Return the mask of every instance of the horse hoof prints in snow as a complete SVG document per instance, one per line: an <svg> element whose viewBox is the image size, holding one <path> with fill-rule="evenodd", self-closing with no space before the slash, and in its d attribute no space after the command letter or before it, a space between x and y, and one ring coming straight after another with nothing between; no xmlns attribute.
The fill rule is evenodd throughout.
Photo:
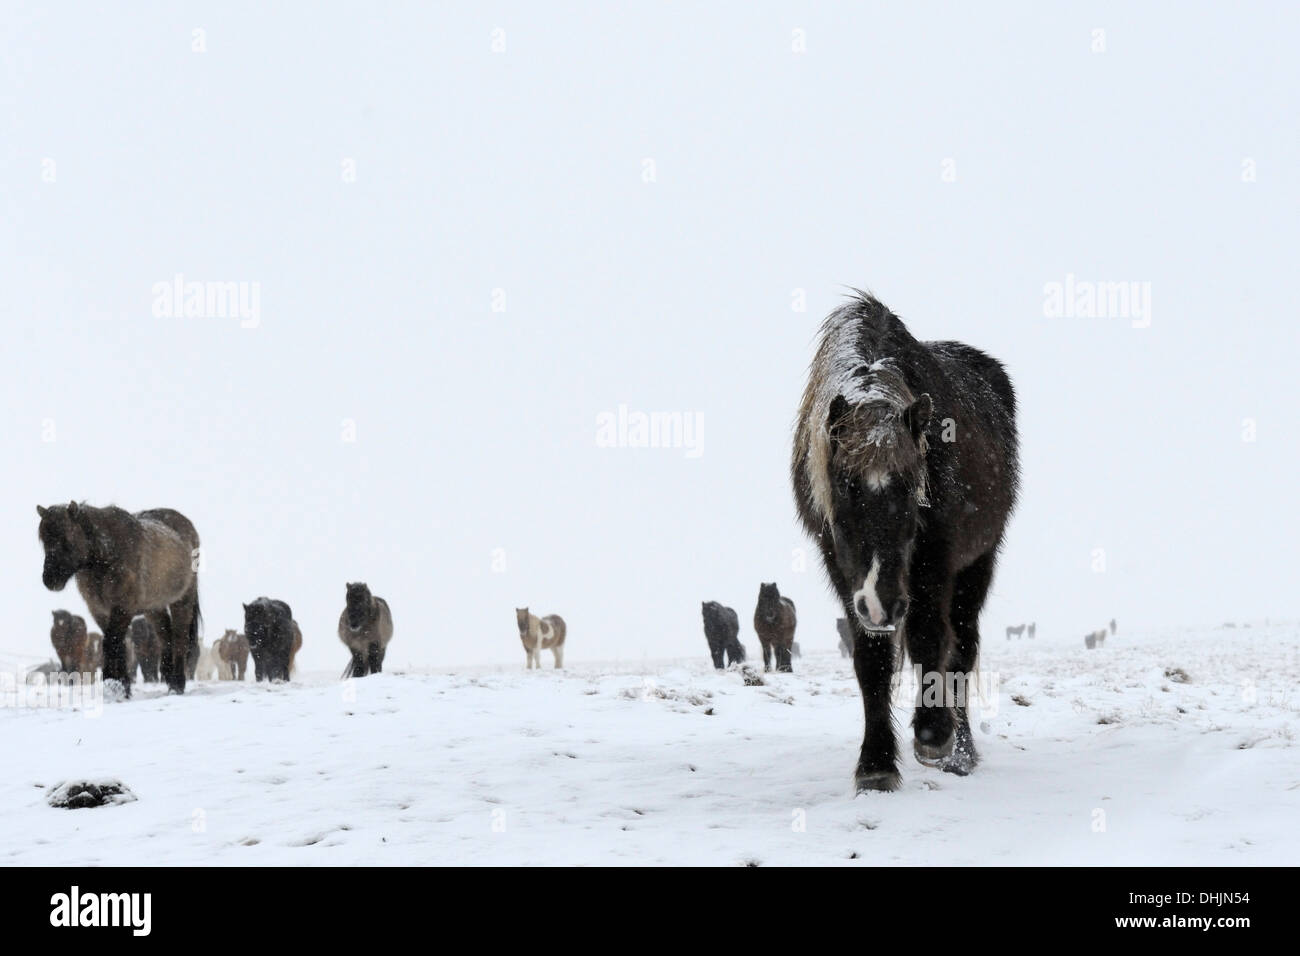
<svg viewBox="0 0 1300 956"><path fill-rule="evenodd" d="M738 638L739 622L736 611L715 601L702 602L703 625L706 639L715 668L721 670L726 666L745 662L745 651Z"/></svg>
<svg viewBox="0 0 1300 956"><path fill-rule="evenodd" d="M372 595L365 583L348 583L346 587L346 605L338 621L338 637L351 651L351 659L342 677L361 677L381 672L387 645L393 636L393 624L389 606L383 598Z"/></svg>
<svg viewBox="0 0 1300 956"><path fill-rule="evenodd" d="M302 635L297 623L293 620L291 608L284 602L263 596L243 606L245 614L245 634L255 666L256 681L289 681L295 655L302 645Z"/></svg>
<svg viewBox="0 0 1300 956"><path fill-rule="evenodd" d="M171 692L184 693L187 649L196 641L200 620L197 580L198 533L186 517L171 509L155 509L132 514L114 506L99 508L75 502L36 509L40 517L39 537L44 549L43 583L51 591L61 591L75 575L79 592L103 633L103 678L118 681L129 698L131 677L128 671L127 632L132 618L143 613L162 640L164 677Z"/></svg>
<svg viewBox="0 0 1300 956"><path fill-rule="evenodd" d="M771 660L774 653L777 672L792 672L792 652L797 622L795 604L788 598L782 597L775 583L762 583L760 590L753 621L762 649L765 671L771 670Z"/></svg>
<svg viewBox="0 0 1300 956"><path fill-rule="evenodd" d="M889 309L869 295L861 294L826 318L799 411L792 456L792 482L801 523L820 547L826 572L854 628L854 665L864 702L865 732L854 779L858 790L891 790L900 786L897 746L890 718L890 689L896 628L912 662L921 667L925 687L941 675L946 693L955 674L969 675L975 666L979 643L978 618L992 580L997 552L1017 494L1018 474L1014 391L1002 364L977 349L955 342L919 342ZM963 693L913 711L914 751L921 762L963 775L977 763ZM928 434L931 423L944 423L938 442Z"/></svg>
<svg viewBox="0 0 1300 956"><path fill-rule="evenodd" d="M520 638L527 655L526 669L541 668L541 651L545 649L552 650L555 660L555 668L560 669L563 665L564 646L567 630L564 620L558 615L551 615L541 618L531 614L528 608L516 609L516 614Z"/></svg>

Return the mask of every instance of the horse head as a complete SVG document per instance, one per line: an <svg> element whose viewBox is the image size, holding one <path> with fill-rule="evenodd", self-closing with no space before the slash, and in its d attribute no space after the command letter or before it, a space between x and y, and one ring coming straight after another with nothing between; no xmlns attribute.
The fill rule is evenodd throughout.
<svg viewBox="0 0 1300 956"><path fill-rule="evenodd" d="M368 621L370 614L372 599L371 593L366 583L348 583L346 587L346 619L349 629L355 632L360 630Z"/></svg>
<svg viewBox="0 0 1300 956"><path fill-rule="evenodd" d="M780 609L780 596L777 584L773 583L761 583L758 601L759 616L768 624L774 624Z"/></svg>
<svg viewBox="0 0 1300 956"><path fill-rule="evenodd" d="M852 612L866 631L892 632L907 611L908 566L920 523L918 509L927 506L924 432L933 411L928 393L914 399L904 385L894 390L870 390L855 404L839 394L832 400L826 423L829 440L829 509L826 517L833 543L836 565L852 594Z"/></svg>
<svg viewBox="0 0 1300 956"><path fill-rule="evenodd" d="M61 591L73 575L87 565L90 559L90 544L89 537L79 521L80 506L74 501L66 505L57 505L46 508L38 505L37 510L40 520L38 533L45 555L42 578L48 590Z"/></svg>

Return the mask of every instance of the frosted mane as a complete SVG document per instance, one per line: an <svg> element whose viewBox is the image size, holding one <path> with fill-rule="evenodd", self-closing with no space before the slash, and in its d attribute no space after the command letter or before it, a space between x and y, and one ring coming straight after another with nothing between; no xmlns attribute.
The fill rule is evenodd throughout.
<svg viewBox="0 0 1300 956"><path fill-rule="evenodd" d="M912 440L904 415L915 398L894 358L882 357L869 362L859 347L860 313L850 305L831 314L825 322L801 406L796 437L796 467L803 467L813 506L828 521L833 515L830 470L830 424L840 425L844 467L879 488L890 475L902 475L924 499L924 436L919 447ZM828 421L832 404L837 396L843 396L851 408L836 424Z"/></svg>

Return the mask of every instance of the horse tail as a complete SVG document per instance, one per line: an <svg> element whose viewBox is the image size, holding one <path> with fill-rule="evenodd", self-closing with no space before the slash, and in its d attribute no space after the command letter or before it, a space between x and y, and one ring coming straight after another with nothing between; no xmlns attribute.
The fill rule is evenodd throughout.
<svg viewBox="0 0 1300 956"><path fill-rule="evenodd" d="M340 677L341 682L342 681L350 679L353 675L353 664L351 659L349 659Z"/></svg>

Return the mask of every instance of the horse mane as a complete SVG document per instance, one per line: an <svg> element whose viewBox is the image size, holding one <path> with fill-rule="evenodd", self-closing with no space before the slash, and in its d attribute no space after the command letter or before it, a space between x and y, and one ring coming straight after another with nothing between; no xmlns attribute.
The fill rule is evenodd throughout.
<svg viewBox="0 0 1300 956"><path fill-rule="evenodd" d="M822 325L819 343L799 412L795 445L796 469L802 468L812 504L824 519L831 519L833 513L830 468L833 429L840 448L840 468L872 484L881 484L897 474L925 501L925 437L914 443L904 414L916 399L894 357L869 358L864 347L864 337L884 347L883 339L905 332L896 316L870 294L856 290L855 299L830 314ZM829 420L836 397L842 397L849 408L833 422Z"/></svg>

